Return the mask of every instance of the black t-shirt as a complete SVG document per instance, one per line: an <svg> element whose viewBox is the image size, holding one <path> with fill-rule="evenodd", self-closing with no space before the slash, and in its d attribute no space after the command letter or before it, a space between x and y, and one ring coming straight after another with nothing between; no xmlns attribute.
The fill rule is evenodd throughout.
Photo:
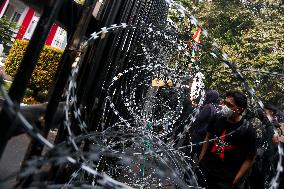
<svg viewBox="0 0 284 189"><path fill-rule="evenodd" d="M256 136L254 128L245 120L241 120L240 122L233 124L227 121L227 118L220 116L216 116L215 120L210 124L208 125L207 132L211 133L211 138L220 137L219 139L209 142L208 148L204 157L202 161L202 164L209 173L221 179L229 180L233 180L240 168L245 159L254 157L256 153ZM233 131L235 131L231 134L228 134ZM225 136L221 138L220 136Z"/></svg>

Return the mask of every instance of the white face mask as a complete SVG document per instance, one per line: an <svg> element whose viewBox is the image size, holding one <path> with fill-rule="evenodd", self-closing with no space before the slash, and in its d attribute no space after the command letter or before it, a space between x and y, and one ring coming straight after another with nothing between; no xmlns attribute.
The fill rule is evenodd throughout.
<svg viewBox="0 0 284 189"><path fill-rule="evenodd" d="M222 106L222 107L221 111L220 111L223 116L229 118L233 115L233 110L232 110L228 107L226 105Z"/></svg>

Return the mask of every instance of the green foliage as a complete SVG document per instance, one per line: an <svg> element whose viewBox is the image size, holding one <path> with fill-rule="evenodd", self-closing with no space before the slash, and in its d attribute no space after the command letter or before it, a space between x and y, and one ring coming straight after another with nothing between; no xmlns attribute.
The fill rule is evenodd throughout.
<svg viewBox="0 0 284 189"><path fill-rule="evenodd" d="M85 0L75 0L76 3L80 4L84 4Z"/></svg>
<svg viewBox="0 0 284 189"><path fill-rule="evenodd" d="M226 0L215 0L211 2L205 1L196 4L195 14L203 27L208 30L209 36L208 40L202 39L203 43L209 44L218 43L220 49L228 55L228 60L234 63L248 81L250 85L256 90L256 94L264 101L269 101L280 107L284 108L284 78L265 74L256 71L264 71L284 73L284 13L283 2L268 0L248 1L244 3L240 0L232 0L229 2ZM201 66L207 79L206 84L207 88L213 88L218 90L223 94L226 90L241 89L241 84L232 74L230 70L219 61L217 61L208 55L208 52L203 52L201 59ZM190 9L193 7L187 7Z"/></svg>
<svg viewBox="0 0 284 189"><path fill-rule="evenodd" d="M24 97L31 97L33 95L33 91L29 88L27 88L25 92Z"/></svg>
<svg viewBox="0 0 284 189"><path fill-rule="evenodd" d="M0 44L4 44L5 47L10 47L12 44L12 40L15 28L16 30L17 28L17 26L15 22L10 22L6 17L2 17L1 19L0 17Z"/></svg>
<svg viewBox="0 0 284 189"><path fill-rule="evenodd" d="M63 51L49 46L45 46L42 51L31 79L29 84L29 88L33 90L35 94L33 94L35 98L37 97L37 93L41 91L42 92L48 90L50 87L61 57ZM5 63L5 67L6 73L13 77L14 77L20 64L26 50L27 44L28 46L28 41L20 40L16 40L9 52L9 54Z"/></svg>
<svg viewBox="0 0 284 189"><path fill-rule="evenodd" d="M11 86L11 82L4 80L4 84L3 87L4 91L8 93L9 90ZM0 97L2 96L1 94Z"/></svg>

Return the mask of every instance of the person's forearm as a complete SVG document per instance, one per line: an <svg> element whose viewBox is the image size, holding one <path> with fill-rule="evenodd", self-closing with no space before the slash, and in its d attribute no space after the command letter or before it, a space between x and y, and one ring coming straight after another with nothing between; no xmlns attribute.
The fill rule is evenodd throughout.
<svg viewBox="0 0 284 189"><path fill-rule="evenodd" d="M200 162L203 158L205 154L208 147L208 143L210 134L208 132L205 139L203 140L207 141L202 145L202 149L200 154L199 156L199 160Z"/></svg>
<svg viewBox="0 0 284 189"><path fill-rule="evenodd" d="M241 179L252 166L255 160L255 157L247 159L246 159L243 163L236 176L235 177L234 182L233 180L233 184L234 184L238 183Z"/></svg>

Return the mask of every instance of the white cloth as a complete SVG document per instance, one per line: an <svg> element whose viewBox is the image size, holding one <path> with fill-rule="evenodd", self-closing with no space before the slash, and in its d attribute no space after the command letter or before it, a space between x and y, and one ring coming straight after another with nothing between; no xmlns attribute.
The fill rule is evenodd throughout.
<svg viewBox="0 0 284 189"><path fill-rule="evenodd" d="M205 94L204 87L205 89L205 86L203 81L205 78L203 73L199 72L194 76L193 81L191 86L191 90L190 97L192 99L197 99L197 97L202 96Z"/></svg>

